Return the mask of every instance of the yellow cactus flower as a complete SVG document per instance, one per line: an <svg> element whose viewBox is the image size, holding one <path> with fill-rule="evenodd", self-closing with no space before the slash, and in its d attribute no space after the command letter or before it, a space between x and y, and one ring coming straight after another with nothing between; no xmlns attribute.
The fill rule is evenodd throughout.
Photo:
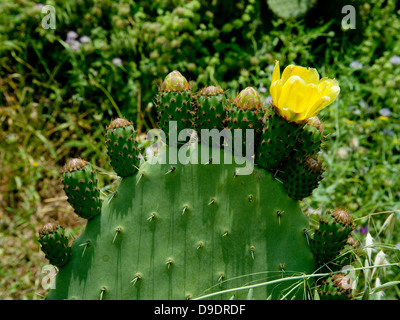
<svg viewBox="0 0 400 320"><path fill-rule="evenodd" d="M272 77L272 82L270 88L270 92L272 99L272 104L279 115L289 121L302 122L307 119L312 118L322 109L332 103L337 97L340 91L340 88L336 79L320 78L316 69L290 65L285 68L282 74L280 74L279 61L276 62Z"/></svg>

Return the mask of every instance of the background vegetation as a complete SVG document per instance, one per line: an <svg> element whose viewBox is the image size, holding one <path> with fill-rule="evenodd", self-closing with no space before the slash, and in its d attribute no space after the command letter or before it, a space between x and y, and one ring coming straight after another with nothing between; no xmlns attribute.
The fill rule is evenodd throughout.
<svg viewBox="0 0 400 320"><path fill-rule="evenodd" d="M55 219L65 226L71 237L77 237L82 230L84 224L72 211L63 193L58 171L69 157L82 156L103 171L100 184L108 183L112 179L103 141L106 126L112 116L122 115L134 121L140 133L156 126L153 97L164 76L172 70L180 70L198 88L212 84L222 86L232 96L247 86L254 86L267 100L274 60L279 60L282 68L290 63L317 68L321 76L338 79L341 87L340 99L319 114L331 138L323 153L328 169L320 186L311 197L301 202L304 212L315 215L329 208L340 207L349 209L360 226L355 235L361 246L372 244L358 260L359 266L373 265L381 250L387 263L399 263L400 178L400 121L399 117L400 79L400 4L393 0L352 1L357 13L356 29L345 30L341 29L342 7L350 1L312 1L312 7L303 15L288 19L279 18L276 7L269 8L267 0L221 0L85 1L50 1L42 4L28 0L0 1L0 299L41 299L46 292L41 286L42 268L47 263L36 239L38 229L43 223ZM383 283L394 283L373 298L400 299L399 267L393 266L368 273L366 268L360 275L360 294ZM41 9L47 3L56 8L56 30L43 29Z"/></svg>

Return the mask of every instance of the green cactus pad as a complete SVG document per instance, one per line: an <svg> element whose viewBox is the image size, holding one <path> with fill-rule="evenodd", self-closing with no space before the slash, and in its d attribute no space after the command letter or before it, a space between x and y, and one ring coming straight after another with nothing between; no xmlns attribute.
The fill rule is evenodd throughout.
<svg viewBox="0 0 400 320"><path fill-rule="evenodd" d="M68 238L64 234L64 229L58 225L54 223L46 223L39 231L39 238L38 240L41 245L41 249L51 264L56 266L60 268L61 267L68 263L71 257L71 247L69 247Z"/></svg>
<svg viewBox="0 0 400 320"><path fill-rule="evenodd" d="M354 229L353 219L347 211L342 209L336 209L332 212L329 210L321 217L318 230L317 229L311 241L311 248L317 260L320 265L327 264L333 259L340 255L341 251L349 240L349 237Z"/></svg>
<svg viewBox="0 0 400 320"><path fill-rule="evenodd" d="M141 165L140 170L135 175L123 178L115 193L103 201L102 213L88 222L86 228L72 245L73 259L57 274L56 288L48 294L47 299L189 299L220 291L301 274L311 274L315 269L315 261L303 230L308 228L308 219L302 212L297 202L290 199L279 182L274 179L268 171L257 168L249 175L239 175L241 165L236 164L243 158L231 158L231 164L222 164L233 155L223 149L207 148L200 144L194 144L183 151L191 154L198 164L186 164L157 163L172 152L182 152L168 146L156 156ZM291 280L253 288L253 299L278 298L289 292L295 282ZM248 288L214 296L213 299L245 299L249 292ZM211 163L203 164L203 159L216 152L220 154L220 164ZM303 299L304 287L299 286L297 290L293 290L288 297Z"/></svg>
<svg viewBox="0 0 400 320"><path fill-rule="evenodd" d="M204 88L194 97L195 101L196 117L195 115L194 126L197 129L216 129L221 130L225 127L226 119L226 115L227 99L222 89L215 86L209 86Z"/></svg>
<svg viewBox="0 0 400 320"><path fill-rule="evenodd" d="M65 192L68 197L68 201L74 209L77 215L85 219L91 219L101 212L101 208L100 193L97 187L97 179L93 170L90 164L84 160L77 158L75 158L68 161L64 168L62 175L62 180Z"/></svg>
<svg viewBox="0 0 400 320"><path fill-rule="evenodd" d="M295 200L301 200L312 195L313 190L317 188L322 177L324 170L321 163L316 159L311 157L307 157L307 158L303 160L293 159L284 165L280 174L283 177L284 187L286 191L291 198Z"/></svg>
<svg viewBox="0 0 400 320"><path fill-rule="evenodd" d="M133 123L125 119L117 118L112 121L106 132L106 145L108 150L107 152L111 160L111 164L114 170L119 176L124 177L132 175L136 172L140 162L138 146L137 142L135 141L136 135Z"/></svg>

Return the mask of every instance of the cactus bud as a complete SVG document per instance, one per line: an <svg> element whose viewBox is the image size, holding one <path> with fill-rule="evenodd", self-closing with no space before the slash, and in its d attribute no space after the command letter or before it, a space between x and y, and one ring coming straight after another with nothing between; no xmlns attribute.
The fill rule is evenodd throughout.
<svg viewBox="0 0 400 320"><path fill-rule="evenodd" d="M62 174L62 181L64 185L64 191L68 197L68 201L72 206L77 214L84 219L90 219L100 213L101 209L100 195L99 190L97 187L97 180L95 176L95 172L92 169L90 164L86 161L78 158L74 158L69 160L64 167L64 170Z"/></svg>
<svg viewBox="0 0 400 320"><path fill-rule="evenodd" d="M185 77L178 71L172 71L172 72L168 74L162 84L161 83L160 91L167 91L167 92L171 91L175 91L179 92L183 91L190 90L190 85Z"/></svg>
<svg viewBox="0 0 400 320"><path fill-rule="evenodd" d="M261 101L259 93L253 88L251 87L247 87L239 93L234 102L234 103L239 109L244 110L252 110L261 108Z"/></svg>
<svg viewBox="0 0 400 320"><path fill-rule="evenodd" d="M68 246L68 238L64 234L64 229L58 225L54 223L46 223L39 231L39 238L38 240L41 245L41 250L45 253L46 257L52 265L59 267L63 266L69 261L72 254L71 251L71 247Z"/></svg>
<svg viewBox="0 0 400 320"><path fill-rule="evenodd" d="M106 140L107 152L111 160L111 164L114 170L119 176L124 177L132 175L136 172L140 162L140 155L134 127L132 122L122 118L118 118L111 121L110 125L107 127Z"/></svg>

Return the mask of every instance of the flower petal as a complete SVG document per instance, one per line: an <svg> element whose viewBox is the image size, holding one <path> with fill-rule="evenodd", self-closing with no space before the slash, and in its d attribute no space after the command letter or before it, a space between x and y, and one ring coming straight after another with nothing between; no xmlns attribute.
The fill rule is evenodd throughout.
<svg viewBox="0 0 400 320"><path fill-rule="evenodd" d="M280 72L279 61L276 61L272 76L272 80L271 83L275 83L273 82L280 80Z"/></svg>
<svg viewBox="0 0 400 320"><path fill-rule="evenodd" d="M332 102L329 96L323 96L316 101L313 106L306 111L304 115L304 119L307 119L316 116L319 111L328 105Z"/></svg>
<svg viewBox="0 0 400 320"><path fill-rule="evenodd" d="M278 102L278 108L288 108L294 112L298 112L297 110L299 102L301 102L305 91L306 84L303 79L298 76L292 76L286 82L283 86Z"/></svg>
<svg viewBox="0 0 400 320"><path fill-rule="evenodd" d="M282 74L282 81L285 82L292 76L296 75L303 79L307 84L310 83L318 84L319 80L319 75L316 69L312 68L307 68L299 66L291 65L290 65L285 68L285 69Z"/></svg>
<svg viewBox="0 0 400 320"><path fill-rule="evenodd" d="M322 78L319 83L318 86L320 88L322 97L323 96L329 96L332 102L336 99L340 92L340 88L338 84L338 81L334 79Z"/></svg>
<svg viewBox="0 0 400 320"><path fill-rule="evenodd" d="M276 106L278 102L280 94L281 94L281 90L282 88L281 83L278 79L278 81L273 82L270 87L270 94L272 98L272 104Z"/></svg>

